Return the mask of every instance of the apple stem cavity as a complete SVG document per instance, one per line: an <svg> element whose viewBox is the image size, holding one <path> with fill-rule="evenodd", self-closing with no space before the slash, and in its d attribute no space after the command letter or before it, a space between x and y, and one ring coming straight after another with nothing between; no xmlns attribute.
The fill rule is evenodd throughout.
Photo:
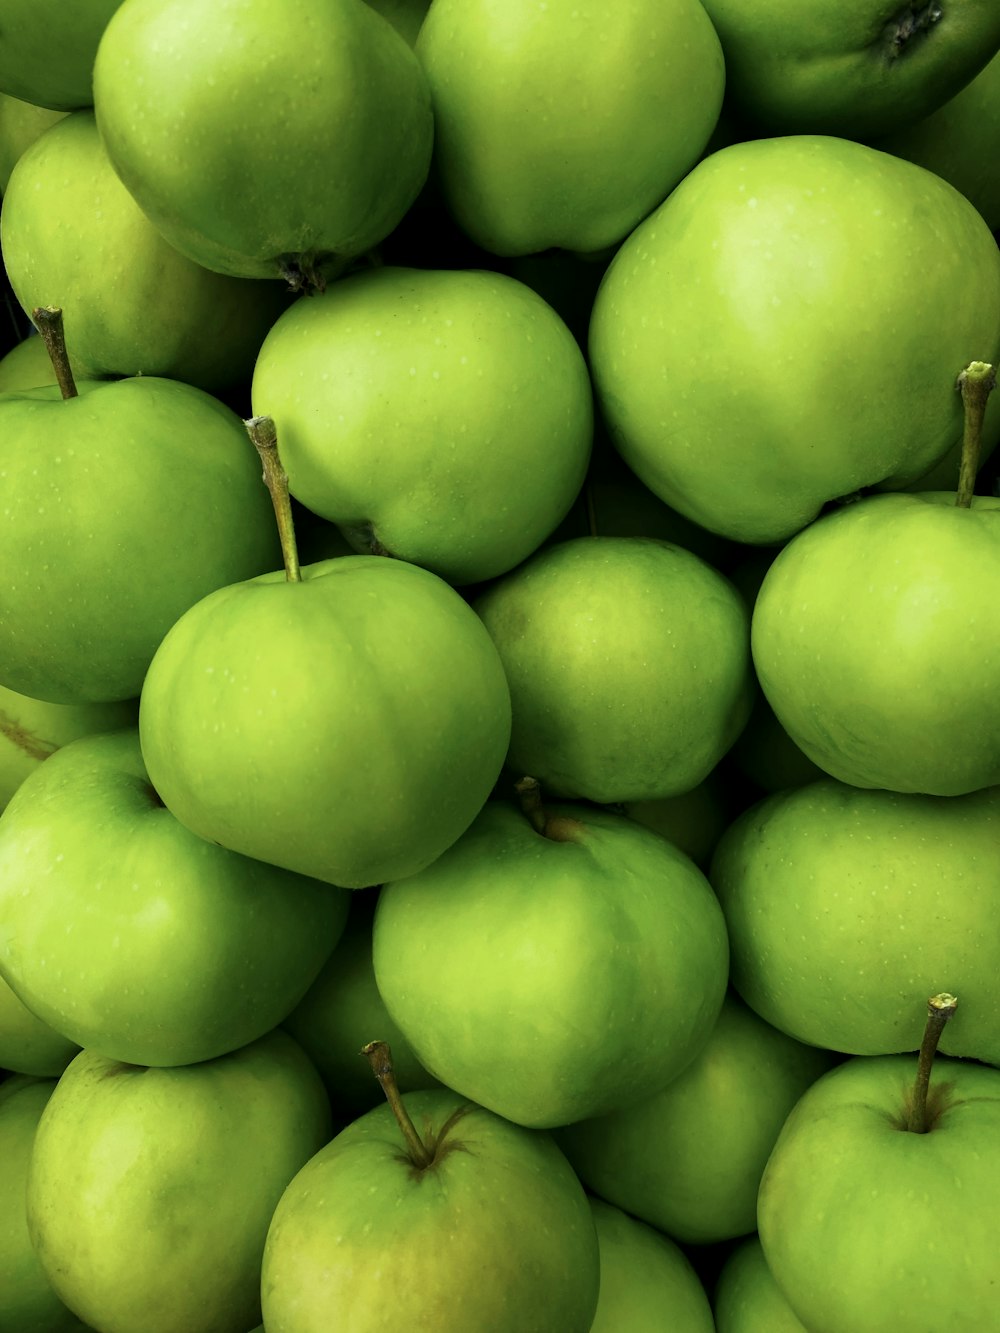
<svg viewBox="0 0 1000 1333"><path fill-rule="evenodd" d="M62 398L66 400L76 397L78 393L67 352L64 333L62 308L54 307L37 307L32 310L32 320L40 335L48 353Z"/></svg>
<svg viewBox="0 0 1000 1333"><path fill-rule="evenodd" d="M542 800L540 783L532 777L526 775L514 784L521 809L537 833L552 841L564 842L577 841L584 829L584 825L579 821L568 816L551 813L545 806Z"/></svg>
<svg viewBox="0 0 1000 1333"><path fill-rule="evenodd" d="M287 476L279 457L276 429L272 417L258 416L245 420L244 424L261 460L263 471L263 479L271 497L277 523L287 582L302 582Z"/></svg>
<svg viewBox="0 0 1000 1333"><path fill-rule="evenodd" d="M980 457L982 429L986 406L990 395L996 384L996 372L992 364L976 361L967 366L958 376L957 387L961 393L964 411L964 429L959 478L956 497L956 507L971 508Z"/></svg>
<svg viewBox="0 0 1000 1333"><path fill-rule="evenodd" d="M408 1155L414 1167L421 1171L430 1166L434 1160L433 1155L420 1137L405 1106L396 1081L389 1044L384 1041L378 1040L366 1044L362 1049L395 1117L407 1146Z"/></svg>
<svg viewBox="0 0 1000 1333"><path fill-rule="evenodd" d="M905 1128L910 1132L924 1134L929 1131L928 1096L931 1069L943 1029L957 1008L957 997L947 992L929 997L927 1019L918 1058L917 1072Z"/></svg>

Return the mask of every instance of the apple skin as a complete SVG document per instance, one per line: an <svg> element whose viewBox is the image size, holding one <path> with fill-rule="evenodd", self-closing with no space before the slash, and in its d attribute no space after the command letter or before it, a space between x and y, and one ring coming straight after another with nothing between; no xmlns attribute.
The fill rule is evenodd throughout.
<svg viewBox="0 0 1000 1333"><path fill-rule="evenodd" d="M687 1257L670 1239L602 1200L589 1199L597 1231L600 1255L600 1287L598 1307L590 1333L665 1333L716 1333L707 1295Z"/></svg>
<svg viewBox="0 0 1000 1333"><path fill-rule="evenodd" d="M599 1254L595 1227L584 1190L549 1135L513 1125L444 1088L406 1094L404 1104L425 1141L451 1123L431 1167L414 1170L390 1107L382 1105L350 1124L297 1173L275 1209L263 1258L261 1287L264 1322L268 1333L322 1333L336 1326L358 1333L382 1333L389 1321L405 1329L455 1333L488 1328L493 1333L589 1333L598 1298Z"/></svg>
<svg viewBox="0 0 1000 1333"><path fill-rule="evenodd" d="M22 785L0 819L0 972L27 1006L57 1031L108 1058L146 1065L180 1065L208 1059L240 1047L272 1030L292 1010L331 953L347 920L348 895L325 884L230 852L192 834L159 804L143 766L136 729L81 739L61 749ZM43 895L31 890L44 882Z"/></svg>
<svg viewBox="0 0 1000 1333"><path fill-rule="evenodd" d="M502 766L510 729L509 692L498 655L485 630L466 602L436 575L402 561L357 554L302 567L302 582L288 582L280 571L222 589L193 606L167 633L148 670L140 700L140 737L149 775L164 804L191 830L234 851L345 887L361 888L413 873L430 863L466 829L487 799Z"/></svg>
<svg viewBox="0 0 1000 1333"><path fill-rule="evenodd" d="M724 68L718 39L701 6L691 0L651 3L646 0L593 0L583 7L574 0L551 0L543 9L527 0L434 0L415 45L431 86L435 120L435 173L451 212L476 243L499 256L527 255L557 247L590 253L616 244L668 193L699 157L712 131L722 103Z"/></svg>
<svg viewBox="0 0 1000 1333"><path fill-rule="evenodd" d="M0 48L0 90L6 94L43 107L67 111L92 105L92 66L100 38L109 20L123 0L77 0L69 10L60 0L5 0L3 42Z"/></svg>
<svg viewBox="0 0 1000 1333"><path fill-rule="evenodd" d="M517 775L530 774L551 794L606 803L653 799L688 792L706 778L737 737L749 714L754 685L748 657L748 612L739 594L721 574L682 547L654 539L585 537L549 546L487 589L472 603L497 647L510 685L513 720L507 767Z"/></svg>
<svg viewBox="0 0 1000 1333"><path fill-rule="evenodd" d="M107 1333L243 1333L260 1317L260 1264L270 1218L287 1183L331 1135L329 1107L318 1074L290 1036L276 1032L219 1059L173 1069L152 1069L109 1061L93 1052L82 1051L64 1072L39 1121L27 1182L27 1224L38 1257L59 1297L87 1323Z"/></svg>
<svg viewBox="0 0 1000 1333"><path fill-rule="evenodd" d="M62 307L67 351L78 374L88 379L144 374L178 379L215 393L248 379L264 336L290 300L279 285L222 276L191 262L166 243L119 181L100 142L93 111L79 111L67 117L38 140L18 159L4 195L0 231L5 269L16 298L27 314L39 305Z"/></svg>
<svg viewBox="0 0 1000 1333"><path fill-rule="evenodd" d="M415 199L426 178L432 150L433 125L429 89L413 50L387 20L360 0L340 0L318 8L312 0L221 0L208 7L199 0L131 0L116 11L101 40L94 65L94 99L98 125L111 163L142 210L175 249L210 270L241 277L292 277L321 285L325 269L370 250L392 231Z"/></svg>
<svg viewBox="0 0 1000 1333"><path fill-rule="evenodd" d="M955 796L1000 783L1000 701L991 681L1000 665L1000 625L982 610L1000 594L1000 498L974 496L971 508L956 506L954 492L921 492L917 494L871 496L826 515L783 548L765 577L753 611L752 649L759 682L780 723L803 752L828 774L859 787Z"/></svg>
<svg viewBox="0 0 1000 1333"><path fill-rule="evenodd" d="M785 1118L804 1090L833 1064L835 1056L799 1043L765 1023L735 997L727 995L715 1026L700 1053L668 1086L603 1117L578 1123L558 1132L557 1140L586 1186L600 1197L683 1243L711 1244L750 1233L755 1229L757 1193L763 1170Z"/></svg>
<svg viewBox="0 0 1000 1333"><path fill-rule="evenodd" d="M0 395L0 467L10 499L8 516L0 532L0 682L8 689L50 702L76 704L136 699L155 648L179 615L210 590L281 565L274 517L254 451L236 414L205 392L175 381L145 375L110 383L78 381L79 396L63 401L55 386Z"/></svg>
<svg viewBox="0 0 1000 1333"><path fill-rule="evenodd" d="M783 1296L768 1268L758 1236L754 1235L741 1242L731 1253L720 1271L715 1289L713 1305L717 1333L809 1333Z"/></svg>
<svg viewBox="0 0 1000 1333"><path fill-rule="evenodd" d="M425 1067L446 1084L508 1119L530 1127L551 1128L616 1109L663 1087L694 1059L708 1039L722 1003L728 968L728 946L717 901L696 866L662 837L618 815L581 806L552 804L549 813L568 820L565 841L542 835L516 806L491 801L460 840L422 873L383 886L376 909L373 951L376 981L388 1009Z"/></svg>
<svg viewBox="0 0 1000 1333"><path fill-rule="evenodd" d="M925 996L950 987L964 1002L941 1037L941 1051L1000 1065L1000 859L998 855L999 787L950 798L863 790L827 779L762 799L736 819L718 843L709 875L726 917L732 951L731 984L762 1018L799 1040L846 1053L869 1056L916 1050L920 1046Z"/></svg>
<svg viewBox="0 0 1000 1333"><path fill-rule="evenodd" d="M477 270L423 270L386 266L342 278L323 294L300 299L274 325L262 344L253 375L253 410L274 420L291 493L312 511L339 525L358 551L383 552L423 565L453 584L475 584L503 573L530 555L561 521L579 492L586 474L593 430L592 392L584 355L563 321L532 289L504 275Z"/></svg>
<svg viewBox="0 0 1000 1333"><path fill-rule="evenodd" d="M0 1176L0 1328L15 1333L74 1333L85 1328L56 1296L35 1254L28 1231L25 1207L25 1189L29 1162L38 1121L56 1084L54 1079L37 1080L26 1076L6 1079L0 1087L0 1161L4 1162Z"/></svg>
<svg viewBox="0 0 1000 1333"><path fill-rule="evenodd" d="M30 1011L0 975L0 1069L37 1077L58 1077L80 1049L78 1045L53 1029Z"/></svg>
<svg viewBox="0 0 1000 1333"><path fill-rule="evenodd" d="M981 216L953 187L921 168L861 144L825 136L790 136L729 145L699 163L661 206L632 232L611 261L594 303L588 344L597 397L618 450L644 483L672 507L711 530L751 544L782 543L815 518L825 503L877 483L899 489L925 474L962 436L962 409L955 378L972 359L995 361L1000 350L1000 250Z"/></svg>
<svg viewBox="0 0 1000 1333"><path fill-rule="evenodd" d="M885 3L881 0L856 0L834 7L797 0L705 0L705 8L721 39L726 62L728 107L761 131L774 134L819 133L863 138L912 124L952 97L986 64L1000 45L1000 12L991 0L956 0L951 5Z"/></svg>
<svg viewBox="0 0 1000 1333"><path fill-rule="evenodd" d="M42 339L34 334L29 334L9 350L0 360L0 392L4 393L52 385L57 383L49 356Z"/></svg>
<svg viewBox="0 0 1000 1333"><path fill-rule="evenodd" d="M0 94L0 194L6 190L12 169L22 154L43 132L65 116L66 112L47 109L4 94Z"/></svg>
<svg viewBox="0 0 1000 1333"><path fill-rule="evenodd" d="M898 1056L852 1059L822 1077L802 1097L786 1121L764 1172L758 1204L759 1232L765 1258L778 1286L809 1333L893 1333L904 1328L913 1333L981 1333L997 1327L996 1239L1000 1223L1000 1070L940 1057L935 1063L930 1090L946 1107L927 1134L909 1133L901 1120L915 1074L915 1058Z"/></svg>

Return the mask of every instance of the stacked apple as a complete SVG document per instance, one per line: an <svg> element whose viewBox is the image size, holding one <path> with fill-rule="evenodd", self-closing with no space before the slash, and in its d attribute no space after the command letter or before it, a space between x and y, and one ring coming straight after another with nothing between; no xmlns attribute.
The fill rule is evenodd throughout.
<svg viewBox="0 0 1000 1333"><path fill-rule="evenodd" d="M407 1328L474 1333L1000 1332L1000 702L1000 499L988 492L1000 422L1000 249L1000 9L984 0L881 10L739 0L86 0L69 18L53 0L0 0L0 243L12 299L39 330L0 361L0 1284L0 1333L309 1333Z"/></svg>

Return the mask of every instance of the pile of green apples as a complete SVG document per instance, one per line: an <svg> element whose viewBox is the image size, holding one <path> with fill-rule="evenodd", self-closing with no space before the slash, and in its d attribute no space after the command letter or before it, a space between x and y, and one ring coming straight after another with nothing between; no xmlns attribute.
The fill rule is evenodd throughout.
<svg viewBox="0 0 1000 1333"><path fill-rule="evenodd" d="M0 373L0 1333L898 1333L1000 1333L1000 496L994 452L1000 430L1000 9L995 0L847 0L77 0L0 0L0 236L9 322Z"/></svg>

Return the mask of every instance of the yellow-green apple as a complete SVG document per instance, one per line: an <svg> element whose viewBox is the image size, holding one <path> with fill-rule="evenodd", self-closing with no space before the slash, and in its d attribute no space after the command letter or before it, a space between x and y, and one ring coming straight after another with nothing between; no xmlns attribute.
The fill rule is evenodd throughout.
<svg viewBox="0 0 1000 1333"><path fill-rule="evenodd" d="M38 1077L57 1077L79 1050L79 1045L56 1031L30 1011L0 975L0 1069Z"/></svg>
<svg viewBox="0 0 1000 1333"><path fill-rule="evenodd" d="M56 384L56 378L48 352L42 339L33 333L18 341L0 360L0 392L5 393L10 391L41 387Z"/></svg>
<svg viewBox="0 0 1000 1333"><path fill-rule="evenodd" d="M0 193L6 190L11 171L22 154L43 132L65 116L66 112L43 108L0 92Z"/></svg>
<svg viewBox="0 0 1000 1333"><path fill-rule="evenodd" d="M0 92L40 106L66 111L92 105L92 67L100 38L109 20L123 0L78 0L69 9L58 0L3 0L3 40L0 44Z"/></svg>
<svg viewBox="0 0 1000 1333"><path fill-rule="evenodd" d="M713 1310L717 1333L808 1333L781 1292L768 1268L758 1236L754 1234L740 1242L727 1257L719 1272L713 1295Z"/></svg>

